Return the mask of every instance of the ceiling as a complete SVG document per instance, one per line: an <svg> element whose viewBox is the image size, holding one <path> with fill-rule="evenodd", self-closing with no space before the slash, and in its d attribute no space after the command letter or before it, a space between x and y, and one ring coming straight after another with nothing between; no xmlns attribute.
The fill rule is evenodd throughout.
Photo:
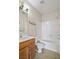
<svg viewBox="0 0 79 59"><path fill-rule="evenodd" d="M54 11L56 11L60 9L60 0L44 0L44 3L41 4L40 1L42 0L28 0L29 3L41 13L43 14L50 13Z"/></svg>

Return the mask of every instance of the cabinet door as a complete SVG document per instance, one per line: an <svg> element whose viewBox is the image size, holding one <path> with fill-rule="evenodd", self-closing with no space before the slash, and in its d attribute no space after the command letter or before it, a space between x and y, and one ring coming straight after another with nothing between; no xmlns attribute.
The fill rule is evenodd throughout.
<svg viewBox="0 0 79 59"><path fill-rule="evenodd" d="M28 51L29 53L28 47L24 47L26 48L21 49L19 53L19 59L28 59Z"/></svg>
<svg viewBox="0 0 79 59"><path fill-rule="evenodd" d="M31 47L33 48L30 48L29 54L30 52L30 58L28 59L34 59L35 53L35 47Z"/></svg>

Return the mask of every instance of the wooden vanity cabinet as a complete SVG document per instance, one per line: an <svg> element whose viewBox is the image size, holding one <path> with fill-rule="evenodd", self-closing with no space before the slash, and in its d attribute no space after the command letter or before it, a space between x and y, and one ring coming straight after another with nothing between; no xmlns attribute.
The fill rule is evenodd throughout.
<svg viewBox="0 0 79 59"><path fill-rule="evenodd" d="M31 39L27 41L25 41L20 43L19 48L19 59L33 59L35 55L35 39Z"/></svg>

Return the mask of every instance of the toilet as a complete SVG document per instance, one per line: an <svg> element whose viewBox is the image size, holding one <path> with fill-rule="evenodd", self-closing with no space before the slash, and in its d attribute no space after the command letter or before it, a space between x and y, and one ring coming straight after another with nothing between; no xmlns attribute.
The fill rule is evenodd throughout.
<svg viewBox="0 0 79 59"><path fill-rule="evenodd" d="M36 44L37 46L38 51L37 49L38 54L39 53L42 53L43 51L43 49L45 45L42 41L38 40Z"/></svg>

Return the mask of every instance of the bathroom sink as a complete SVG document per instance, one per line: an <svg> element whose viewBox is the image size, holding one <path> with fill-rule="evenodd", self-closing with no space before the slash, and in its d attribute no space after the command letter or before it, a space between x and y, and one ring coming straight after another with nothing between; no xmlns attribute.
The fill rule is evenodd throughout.
<svg viewBox="0 0 79 59"><path fill-rule="evenodd" d="M21 42L29 40L33 38L36 38L30 35L26 34L22 36L21 35L19 42Z"/></svg>
<svg viewBox="0 0 79 59"><path fill-rule="evenodd" d="M21 35L20 38L25 39L26 37L26 39L32 36L28 34L24 34L26 35Z"/></svg>

